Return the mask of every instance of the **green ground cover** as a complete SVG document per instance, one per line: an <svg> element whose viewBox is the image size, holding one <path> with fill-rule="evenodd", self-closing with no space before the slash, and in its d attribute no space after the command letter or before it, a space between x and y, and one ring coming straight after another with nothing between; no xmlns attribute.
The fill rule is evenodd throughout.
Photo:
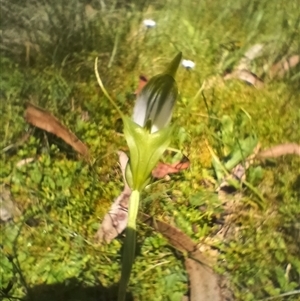
<svg viewBox="0 0 300 301"><path fill-rule="evenodd" d="M256 190L241 185L235 194L238 198L229 212L213 192L218 185L209 148L221 159L225 158L230 149L249 137L256 137L263 149L282 143L300 143L300 126L299 67L290 72L283 78L270 80L262 66L299 53L300 20L299 1L189 1L167 1L163 4L149 1L91 1L90 6L75 0L62 4L58 2L13 1L1 0L2 16L1 67L0 97L1 122L0 133L2 201L4 207L3 191L8 188L18 208L10 209L15 218L1 224L1 299L6 300L99 300L108 301L115 300L120 273L121 249L124 237L120 236L108 245L96 243L94 236L105 214L113 201L123 189L122 176L118 166L116 151L120 149L127 151L118 114L98 87L93 68L95 58L99 56L99 72L106 88L125 114L131 115L135 100L134 95L140 73L150 77L160 72L178 51L182 51L184 58L196 62L195 68L190 70L180 67L177 74L177 82L180 93L172 119L177 128L171 144L189 158L191 165L189 169L154 183L144 192L141 210L177 226L197 242L219 251L214 267L221 275L226 275L236 300L299 300L300 278L300 158L290 155L254 162L247 172L247 180ZM137 242L137 253L128 290L128 300L179 301L188 291L188 278L184 268L182 255L172 249L162 235L139 222ZM92 158L89 163L59 138L28 125L24 119L24 105L29 101L48 110L88 145ZM220 76L238 63L246 50L258 43L265 45L264 55L251 63L251 71L261 75L267 84L261 90L237 80L227 81L197 93L206 79ZM232 234L223 241L217 234L222 227L220 223L229 215ZM149 18L155 20L156 26L147 30L141 21ZM20 160L34 158L33 162L19 166ZM31 136L22 144L22 139L30 130ZM170 160L170 154L166 154L164 160Z"/></svg>

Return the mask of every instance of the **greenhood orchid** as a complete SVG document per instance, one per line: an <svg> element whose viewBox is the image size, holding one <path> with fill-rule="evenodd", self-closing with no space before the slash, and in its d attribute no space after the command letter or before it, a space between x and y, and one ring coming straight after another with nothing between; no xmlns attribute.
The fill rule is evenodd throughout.
<svg viewBox="0 0 300 301"><path fill-rule="evenodd" d="M124 301L134 259L136 240L136 220L139 207L140 194L151 178L151 172L157 164L161 156L170 144L173 128L168 126L170 121L178 93L175 75L182 58L182 54L180 52L171 62L164 72L151 78L139 94L135 105L132 119L124 115L110 97L103 86L97 70L97 59L95 62L95 70L98 82L104 93L116 108L122 117L124 125L124 134L130 153L129 160L126 167L126 177L125 181L130 193L130 197L128 207L128 220L125 234L122 267L118 296L118 301Z"/></svg>

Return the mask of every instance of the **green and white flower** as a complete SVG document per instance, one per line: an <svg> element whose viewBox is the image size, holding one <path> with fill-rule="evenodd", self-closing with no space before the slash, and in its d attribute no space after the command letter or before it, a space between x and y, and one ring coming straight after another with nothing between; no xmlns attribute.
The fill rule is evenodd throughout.
<svg viewBox="0 0 300 301"><path fill-rule="evenodd" d="M149 121L151 124L151 133L154 133L168 125L171 119L173 110L178 93L177 85L174 78L182 56L180 52L173 60L164 73L155 76L149 80L138 96L134 109L133 116L133 121L144 128Z"/></svg>
<svg viewBox="0 0 300 301"><path fill-rule="evenodd" d="M140 198L140 194L151 178L151 172L170 143L173 131L173 127L167 126L170 122L174 106L178 92L176 82L174 78L182 57L180 52L172 61L164 73L152 77L139 94L136 102L132 119L124 115L110 97L103 86L97 70L97 58L95 62L95 71L98 82L104 93L119 112L122 117L124 128L124 134L129 150L130 154L128 163L123 164L123 173L126 185L125 194L128 204L128 220L126 230L126 236L124 244L121 277L119 285L118 297L118 301L125 301L126 290L130 277L132 266L134 261L136 241L136 222L139 206ZM120 207L120 201L113 210L118 212Z"/></svg>

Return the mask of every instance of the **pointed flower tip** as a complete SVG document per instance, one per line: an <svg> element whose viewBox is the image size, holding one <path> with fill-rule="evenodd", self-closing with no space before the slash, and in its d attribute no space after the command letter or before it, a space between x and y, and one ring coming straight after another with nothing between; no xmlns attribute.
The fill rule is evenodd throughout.
<svg viewBox="0 0 300 301"><path fill-rule="evenodd" d="M150 19L147 19L143 20L144 27L145 26L148 28L152 28L156 26L156 22L154 20Z"/></svg>
<svg viewBox="0 0 300 301"><path fill-rule="evenodd" d="M181 60L182 58L182 52L179 52L170 63L165 72L166 73L170 75L174 78L176 74L178 68Z"/></svg>

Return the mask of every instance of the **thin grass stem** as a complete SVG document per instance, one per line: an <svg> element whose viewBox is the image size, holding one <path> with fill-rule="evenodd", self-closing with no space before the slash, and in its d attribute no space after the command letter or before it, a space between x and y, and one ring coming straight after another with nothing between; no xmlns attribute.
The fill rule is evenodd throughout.
<svg viewBox="0 0 300 301"><path fill-rule="evenodd" d="M104 94L115 108L117 110L121 117L123 117L123 114L115 102L110 96L104 86L99 74L98 69L98 56L95 60L95 62L94 69L97 81L101 89Z"/></svg>

